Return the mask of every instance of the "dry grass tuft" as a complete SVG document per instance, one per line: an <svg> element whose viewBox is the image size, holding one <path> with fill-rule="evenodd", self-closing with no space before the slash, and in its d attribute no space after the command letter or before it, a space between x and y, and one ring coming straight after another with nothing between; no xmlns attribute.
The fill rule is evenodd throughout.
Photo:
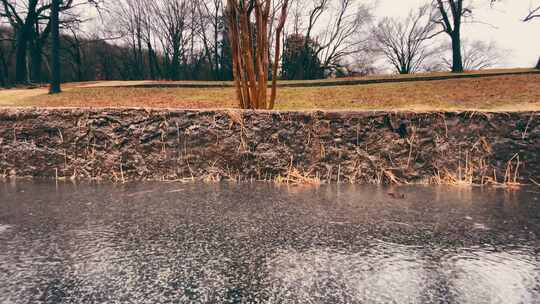
<svg viewBox="0 0 540 304"><path fill-rule="evenodd" d="M519 182L519 171L521 163L520 162L520 158L518 153L517 152L507 163L507 165L505 173L503 185L509 188L518 188L522 185Z"/></svg>
<svg viewBox="0 0 540 304"><path fill-rule="evenodd" d="M469 186L478 185L490 185L501 188L507 188L509 189L521 187L519 171L521 165L520 161L519 154L516 154L507 162L505 174L502 181L499 181L495 168L488 166L484 158L480 159L476 162L471 161L467 154L466 159L464 164L459 164L456 172L450 172L447 168L437 171L436 175L427 181L428 184L447 185ZM535 183L532 179L531 182Z"/></svg>
<svg viewBox="0 0 540 304"><path fill-rule="evenodd" d="M285 176L279 176L275 178L275 182L279 184L305 185L320 185L321 181L319 177L313 177L308 173L301 173L298 169L294 168L290 168Z"/></svg>

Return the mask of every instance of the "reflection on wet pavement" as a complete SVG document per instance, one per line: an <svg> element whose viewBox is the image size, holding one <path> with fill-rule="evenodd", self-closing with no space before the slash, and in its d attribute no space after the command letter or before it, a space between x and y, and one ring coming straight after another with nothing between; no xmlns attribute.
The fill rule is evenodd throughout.
<svg viewBox="0 0 540 304"><path fill-rule="evenodd" d="M327 302L340 303L413 303L422 297L423 292L428 289L429 277L422 264L422 258L414 251L398 245L384 244L363 252L351 253L320 249L303 252L283 252L269 264L274 282L273 296L275 301L282 299L286 302L298 302L305 301L319 303Z"/></svg>
<svg viewBox="0 0 540 304"><path fill-rule="evenodd" d="M414 187L386 188L349 186L299 187L288 188L264 184L133 184L125 186L34 183L0 183L0 303L506 303L540 303L540 202L538 193L527 189L516 192L492 189Z"/></svg>
<svg viewBox="0 0 540 304"><path fill-rule="evenodd" d="M458 303L538 303L540 299L538 292L540 277L538 260L534 259L534 251L531 250L527 252L526 248L522 248L518 251L498 252L491 252L478 248L448 258L443 265L443 269L447 276L454 297Z"/></svg>

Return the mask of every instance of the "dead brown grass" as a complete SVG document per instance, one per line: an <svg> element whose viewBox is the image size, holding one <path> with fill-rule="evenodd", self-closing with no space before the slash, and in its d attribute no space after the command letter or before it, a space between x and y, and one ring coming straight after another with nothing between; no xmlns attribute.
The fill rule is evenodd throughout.
<svg viewBox="0 0 540 304"><path fill-rule="evenodd" d="M399 110L428 111L441 110L445 111L474 110L497 111L529 111L540 110L540 75L518 75L483 78L430 81L344 86L298 88L282 88L278 90L278 101L276 105L278 110ZM181 88L118 88L104 87L80 88L70 86L63 94L51 96L41 89L29 90L10 90L0 91L0 106L72 107L142 107L208 109L237 107L233 88L207 88L203 89Z"/></svg>

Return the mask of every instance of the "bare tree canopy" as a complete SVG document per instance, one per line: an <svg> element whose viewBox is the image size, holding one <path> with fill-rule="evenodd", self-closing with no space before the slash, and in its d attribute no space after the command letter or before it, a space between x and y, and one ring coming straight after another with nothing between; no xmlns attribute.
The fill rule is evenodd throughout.
<svg viewBox="0 0 540 304"><path fill-rule="evenodd" d="M540 18L540 6L539 6L535 8L531 8L528 15L524 18L524 21L527 22L537 18ZM540 69L540 57L539 58L535 68Z"/></svg>
<svg viewBox="0 0 540 304"><path fill-rule="evenodd" d="M529 9L529 13L523 18L523 22L528 22L534 19L540 18L540 5L536 6L532 6L532 2L531 5ZM540 69L540 56L539 58L535 68L538 69ZM492 5L493 4L497 2L501 2L501 0L491 0Z"/></svg>
<svg viewBox="0 0 540 304"><path fill-rule="evenodd" d="M309 43L311 43L315 54L321 63L321 67L325 75L330 75L343 67L344 60L349 57L353 57L368 50L369 26L373 18L372 7L369 3L356 0L313 0L301 1L297 0L297 9L294 14L293 25L294 34L302 33L305 37L304 52L303 60L298 60L297 66L306 69L306 74L315 74L310 69L319 68L309 66Z"/></svg>
<svg viewBox="0 0 540 304"><path fill-rule="evenodd" d="M441 32L437 29L437 24L432 21L434 13L431 5L426 5L416 10L412 10L406 19L399 19L386 17L373 29L373 33L376 49L383 54L388 63L390 63L397 72L401 74L408 74L421 70L426 59L436 54L439 50L432 45L429 40Z"/></svg>
<svg viewBox="0 0 540 304"><path fill-rule="evenodd" d="M530 9L529 13L524 19L525 22L531 21L531 20L536 18L540 18L540 6L538 6L538 7Z"/></svg>
<svg viewBox="0 0 540 304"><path fill-rule="evenodd" d="M428 5L403 17L375 17L377 0L239 0L230 2L245 6L247 11L237 10L236 26L229 18L229 0L59 0L58 38L52 37L52 0L0 0L0 85L27 84L50 82L57 66L53 59L59 57L61 80L72 81L124 79L128 80L159 79L174 80L225 80L242 79L237 69L245 65L245 82L253 91L253 83L257 84L257 93L242 94L247 107L271 107L276 97L275 89L269 92L267 97L262 92L264 79L274 82L279 78L308 79L362 75L385 69L378 59L384 58L398 73L412 73L433 68L432 58L440 39L429 39L439 33L447 33L453 51L451 56L452 70L459 71L476 66L468 63L465 52L471 44L462 47L462 36L471 36L464 32L464 24L474 22L473 11L498 1L484 0L426 0ZM531 21L538 18L540 7L531 3L531 7L522 6L520 20ZM240 17L247 13L248 40L233 41L233 36L245 30ZM244 47L251 48L254 75L249 72L250 66L245 53ZM100 11L88 10L88 3L101 6ZM280 19L288 14L290 18ZM286 3L286 11L281 11Z"/></svg>
<svg viewBox="0 0 540 304"><path fill-rule="evenodd" d="M527 22L537 18L540 18L540 5L536 6L533 6L531 2L531 5L529 9L529 12L523 19L524 22ZM498 2L502 2L504 0L490 0L492 5Z"/></svg>
<svg viewBox="0 0 540 304"><path fill-rule="evenodd" d="M502 64L507 56L507 52L499 47L495 42L487 42L476 40L472 41L464 40L462 43L463 65L465 71L481 70L495 67ZM442 61L444 71L445 70L451 69L452 65L451 56L443 56Z"/></svg>

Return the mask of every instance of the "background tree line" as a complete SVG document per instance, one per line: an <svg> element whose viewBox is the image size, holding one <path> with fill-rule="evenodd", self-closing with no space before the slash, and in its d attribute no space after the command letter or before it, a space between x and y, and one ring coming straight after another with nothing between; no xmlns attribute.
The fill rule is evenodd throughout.
<svg viewBox="0 0 540 304"><path fill-rule="evenodd" d="M495 43L463 40L464 23L479 22L475 17L476 8L471 0L428 0L424 6L412 10L406 18L389 18L375 19L373 2L358 0L290 0L287 7L288 17L283 28L282 47L276 57L274 45L270 43L266 58L273 68L275 61L279 67L278 77L285 79L310 79L371 74L381 70L381 61L395 72L404 74L425 71L451 70L455 72L492 67L504 58L504 53ZM155 79L160 80L232 80L234 73L230 23L226 21L229 3L223 0L119 0L115 1L61 0L59 4L60 23L59 48L62 81L121 80ZM51 19L51 0L0 0L0 85L7 86L24 83L44 83L50 80L52 68ZM280 0L273 0L269 6L267 40L260 40L255 33L251 33L253 41L272 41L279 23ZM539 8L531 7L530 12L524 12L523 21L531 21L538 18ZM255 24L256 20L250 17L249 22ZM270 70L267 77L271 79L273 74ZM484 0L489 4L497 1Z"/></svg>

